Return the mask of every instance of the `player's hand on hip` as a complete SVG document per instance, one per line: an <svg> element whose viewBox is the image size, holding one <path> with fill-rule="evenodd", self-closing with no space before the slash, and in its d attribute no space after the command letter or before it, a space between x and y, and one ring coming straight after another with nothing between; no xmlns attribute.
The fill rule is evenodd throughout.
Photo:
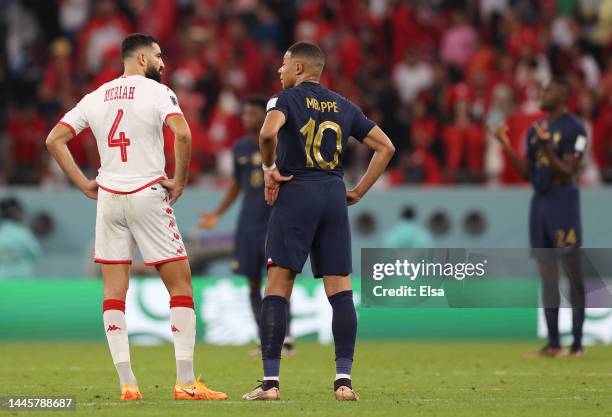
<svg viewBox="0 0 612 417"><path fill-rule="evenodd" d="M174 179L167 179L160 182L161 185L168 190L170 199L170 205L174 204L182 194L184 189L184 185L178 185Z"/></svg>
<svg viewBox="0 0 612 417"><path fill-rule="evenodd" d="M292 180L293 175L289 176L285 176L281 175L277 168L273 170L264 172L265 194L265 200L268 205L273 205L278 197L278 193L280 186L281 182L286 182Z"/></svg>
<svg viewBox="0 0 612 417"><path fill-rule="evenodd" d="M211 229L215 228L219 221L220 217L217 213L211 212L200 212L200 223L196 226L200 229Z"/></svg>
<svg viewBox="0 0 612 417"><path fill-rule="evenodd" d="M353 190L349 190L351 191L347 191L346 195L347 201L347 205L353 205L360 201L361 197L358 193Z"/></svg>
<svg viewBox="0 0 612 417"><path fill-rule="evenodd" d="M97 200L98 192L98 185L96 181L94 180L88 180L80 189L83 194L89 198L95 200Z"/></svg>

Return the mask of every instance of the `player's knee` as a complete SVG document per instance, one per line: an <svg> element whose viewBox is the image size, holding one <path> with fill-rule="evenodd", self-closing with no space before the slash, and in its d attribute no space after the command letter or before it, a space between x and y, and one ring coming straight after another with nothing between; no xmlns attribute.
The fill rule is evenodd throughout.
<svg viewBox="0 0 612 417"><path fill-rule="evenodd" d="M324 276L324 286L326 294L329 297L341 292L346 291L352 291L352 284L350 276Z"/></svg>

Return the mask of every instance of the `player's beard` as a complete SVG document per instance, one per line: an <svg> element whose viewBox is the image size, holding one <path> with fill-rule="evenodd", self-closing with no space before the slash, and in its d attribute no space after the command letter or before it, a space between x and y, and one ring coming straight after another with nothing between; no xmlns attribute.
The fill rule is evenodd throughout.
<svg viewBox="0 0 612 417"><path fill-rule="evenodd" d="M154 80L158 82L161 82L161 72L159 68L154 68L156 67L148 66L145 72L145 77Z"/></svg>

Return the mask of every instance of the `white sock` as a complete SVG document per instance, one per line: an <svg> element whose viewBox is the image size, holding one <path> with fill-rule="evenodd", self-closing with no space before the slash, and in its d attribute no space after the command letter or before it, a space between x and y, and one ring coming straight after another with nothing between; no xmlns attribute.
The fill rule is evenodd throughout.
<svg viewBox="0 0 612 417"><path fill-rule="evenodd" d="M195 377L193 369L193 359L195 343L196 329L196 318L193 308L187 307L171 307L170 312L171 322L174 344L177 369L177 380L180 384L187 385L192 385L195 381Z"/></svg>
<svg viewBox="0 0 612 417"><path fill-rule="evenodd" d="M342 379L342 378L349 379L350 381L351 377L349 374L336 374L335 379L335 380Z"/></svg>
<svg viewBox="0 0 612 417"><path fill-rule="evenodd" d="M112 358L118 373L121 385L129 384L137 387L137 382L131 368L128 336L124 311L118 310L106 310L103 314L103 319L106 336Z"/></svg>

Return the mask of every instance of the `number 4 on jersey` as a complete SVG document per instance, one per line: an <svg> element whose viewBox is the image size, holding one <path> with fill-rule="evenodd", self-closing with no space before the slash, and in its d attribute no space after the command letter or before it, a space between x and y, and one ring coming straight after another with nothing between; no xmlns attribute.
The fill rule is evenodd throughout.
<svg viewBox="0 0 612 417"><path fill-rule="evenodd" d="M127 148L130 144L130 139L126 137L125 132L119 132L119 138L114 137L119 125L123 115L123 110L119 109L108 136L108 147L119 147L121 152L121 158L122 162L127 162Z"/></svg>

